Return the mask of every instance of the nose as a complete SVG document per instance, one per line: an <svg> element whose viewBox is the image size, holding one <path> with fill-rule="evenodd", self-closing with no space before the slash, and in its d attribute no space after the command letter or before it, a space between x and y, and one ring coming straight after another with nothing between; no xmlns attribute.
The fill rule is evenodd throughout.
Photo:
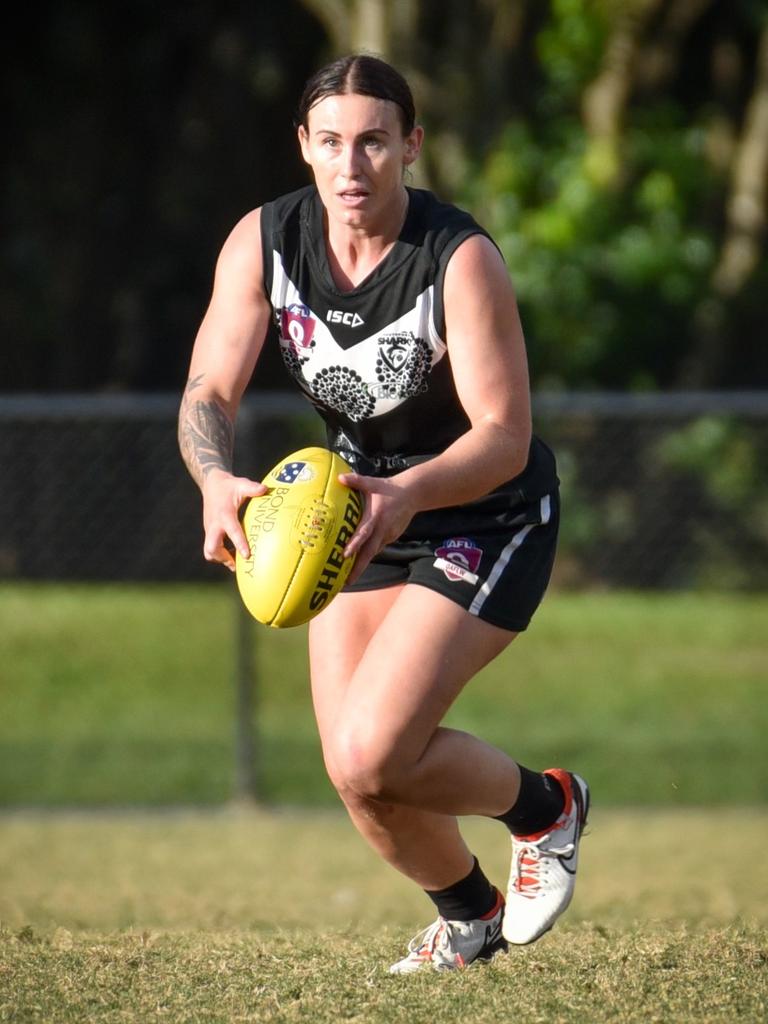
<svg viewBox="0 0 768 1024"><path fill-rule="evenodd" d="M348 178L356 178L360 170L360 155L357 145L351 144L345 147L342 154L341 167L342 174Z"/></svg>

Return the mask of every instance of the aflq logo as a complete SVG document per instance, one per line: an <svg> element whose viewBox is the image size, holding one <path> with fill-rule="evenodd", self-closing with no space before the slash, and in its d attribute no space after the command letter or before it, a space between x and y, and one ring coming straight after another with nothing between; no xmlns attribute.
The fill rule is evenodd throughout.
<svg viewBox="0 0 768 1024"><path fill-rule="evenodd" d="M296 347L305 348L311 347L315 324L315 320L310 315L309 309L305 306L300 304L292 304L282 310L281 319L281 333L283 338L290 339Z"/></svg>
<svg viewBox="0 0 768 1024"><path fill-rule="evenodd" d="M442 569L447 579L453 582L467 582L475 585L478 581L477 571L479 567L483 552L470 538L459 537L446 540L444 544L435 550L436 557L433 567Z"/></svg>

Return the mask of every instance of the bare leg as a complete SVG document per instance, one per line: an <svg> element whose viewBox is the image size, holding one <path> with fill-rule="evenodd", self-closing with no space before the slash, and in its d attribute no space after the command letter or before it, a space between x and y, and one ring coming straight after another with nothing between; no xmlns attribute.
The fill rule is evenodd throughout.
<svg viewBox="0 0 768 1024"><path fill-rule="evenodd" d="M384 858L425 889L438 889L452 884L471 870L472 858L459 832L455 814L500 814L513 804L520 784L517 764L500 751L467 734L438 727L440 721L467 681L510 642L514 634L483 623L441 596L415 585L341 596L312 623L310 634L313 694L327 768L358 830Z"/></svg>

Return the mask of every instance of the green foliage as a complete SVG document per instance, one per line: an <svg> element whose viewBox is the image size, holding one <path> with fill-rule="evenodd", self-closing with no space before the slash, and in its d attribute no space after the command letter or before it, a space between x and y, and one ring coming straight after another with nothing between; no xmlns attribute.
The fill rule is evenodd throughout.
<svg viewBox="0 0 768 1024"><path fill-rule="evenodd" d="M697 574L699 582L708 585L745 587L765 585L763 560L755 556L756 552L768 550L768 479L765 472L768 459L765 443L749 423L733 421L725 417L708 416L700 418L664 437L657 446L655 457L659 466L674 472L678 478L695 487L701 501L711 509L709 522L703 521L698 528L701 556ZM739 522L739 543L731 546L724 536L723 523L727 521Z"/></svg>
<svg viewBox="0 0 768 1024"><path fill-rule="evenodd" d="M716 414L676 416L672 407L624 419L606 412L598 416L538 417L537 429L557 453L564 512L559 549L559 564L569 566L570 585L598 584L619 587L716 587L721 589L764 590L768 585L768 435L759 416Z"/></svg>
<svg viewBox="0 0 768 1024"><path fill-rule="evenodd" d="M629 108L620 136L589 136L581 119L585 88L596 75L610 21L609 6L565 0L553 5L551 18L537 37L542 77L535 116L512 114L470 172L459 200L474 210L499 243L515 281L529 344L536 386L654 388L677 384L700 333L695 312L710 291L710 278L718 255L720 223L714 212L723 205L726 180L707 158L707 125L712 113L704 106L692 112L671 92Z"/></svg>
<svg viewBox="0 0 768 1024"><path fill-rule="evenodd" d="M539 99L539 108L542 113L551 113L560 108L569 106L577 100L583 89L598 71L607 33L607 24L603 5L595 4L593 0L552 0L549 20L537 35L536 51L542 66L546 68L550 87Z"/></svg>
<svg viewBox="0 0 768 1024"><path fill-rule="evenodd" d="M766 490L766 485L758 473L757 452L744 426L710 415L697 420L684 428L670 434L661 441L658 452L660 460L667 465L694 474L700 478L711 497L725 504L730 510L735 511L756 498L758 489Z"/></svg>
<svg viewBox="0 0 768 1024"><path fill-rule="evenodd" d="M12 340L4 387L11 389L178 388L208 293L215 254L234 223L246 210L308 181L291 126L292 111L309 73L364 34L408 73L428 128L425 173L438 192L469 206L500 240L518 284L537 384L644 388L684 384L697 369L700 387L751 387L768 374L762 342L766 260L719 309L712 328L702 304L723 245L730 175L756 81L757 43L766 13L761 0L723 0L678 5L602 0L551 0L546 5L493 0L412 0L394 5L378 0L340 5L350 16L338 17L322 2L138 5L127 20L119 7L72 0L41 18L36 8L19 7L15 42L5 66L11 135L6 176L9 222L3 260L0 330ZM591 88L607 64L624 77L614 138L587 134L583 113ZM617 26L637 23L636 51L623 69L610 49ZM278 387L282 371L276 362L262 367L261 380ZM714 357L699 350L706 330ZM757 199L754 223L760 233L761 202Z"/></svg>

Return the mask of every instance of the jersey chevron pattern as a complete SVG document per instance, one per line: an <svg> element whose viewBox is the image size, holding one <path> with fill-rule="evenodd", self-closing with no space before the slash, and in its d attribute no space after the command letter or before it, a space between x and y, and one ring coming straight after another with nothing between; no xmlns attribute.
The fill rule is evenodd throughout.
<svg viewBox="0 0 768 1024"><path fill-rule="evenodd" d="M313 185L266 204L262 209L262 231L265 284L272 307L282 356L287 369L324 418L331 446L389 460L440 452L470 426L456 394L446 348L442 292L445 267L458 245L473 234L485 233L469 214L440 202L427 190L409 189L409 210L400 236L386 257L360 285L342 293L333 283L324 243L322 203Z"/></svg>

